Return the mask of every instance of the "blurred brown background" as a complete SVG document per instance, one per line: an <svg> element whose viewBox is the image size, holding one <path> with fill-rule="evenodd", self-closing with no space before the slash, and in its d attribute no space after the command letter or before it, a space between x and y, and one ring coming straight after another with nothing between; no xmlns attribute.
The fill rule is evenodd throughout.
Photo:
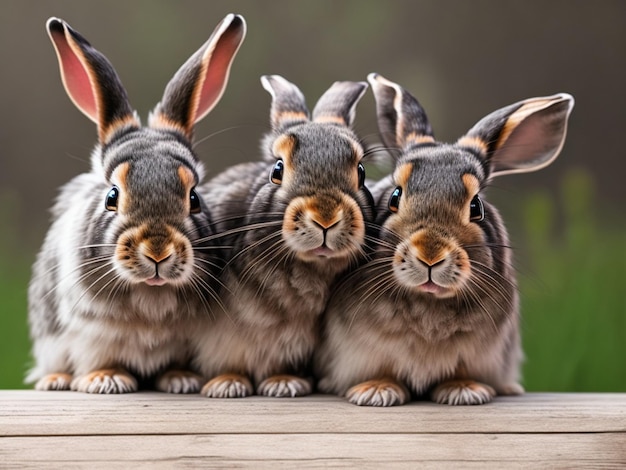
<svg viewBox="0 0 626 470"><path fill-rule="evenodd" d="M222 101L197 128L197 139L207 138L196 148L211 174L232 163L256 158L259 138L267 128L270 99L259 83L260 74L279 73L300 86L311 108L321 93L335 80L364 80L369 72L377 71L411 90L425 106L439 139L455 139L486 113L521 99L563 91L573 94L577 101L563 154L552 166L537 174L511 177L498 181L496 186L518 188L551 186L568 167L579 166L589 171L598 185L602 201L619 206L625 201L623 136L626 127L626 2L577 0L387 1L263 1L243 0L219 1L115 0L104 2L73 0L4 0L1 4L0 55L2 62L0 97L0 195L13 203L21 237L30 249L41 240L47 225L47 210L58 186L89 167L88 160L95 137L95 126L75 109L63 90L54 53L43 26L50 15L65 19L113 62L143 120L162 94L165 85L183 61L207 39L216 23L229 12L242 13L248 22L248 35L233 66L230 83ZM356 128L372 142L377 140L372 97L368 93L357 109Z"/></svg>
<svg viewBox="0 0 626 470"><path fill-rule="evenodd" d="M210 115L196 127L197 151L211 175L232 163L257 159L258 141L267 129L270 99L258 80L262 74L280 74L301 87L311 107L334 80L364 80L369 72L378 72L409 89L425 106L439 140L454 140L488 112L525 98L568 91L577 99L562 155L548 168L535 174L505 177L495 182L492 197L504 212L523 267L529 242L521 226L518 201L536 190L548 195L558 209L547 218L563 220L562 205L578 205L559 189L565 174L579 167L588 178L594 202L582 201L581 209L604 215L602 223L623 225L626 113L626 1L617 0L471 0L331 0L229 0L112 0L99 2L79 0L3 0L0 4L0 105L0 246L0 273L17 269L17 257L27 272L48 227L48 210L59 186L89 168L89 156L96 137L96 127L73 106L61 85L55 53L43 26L51 15L66 20L112 61L144 122L176 69L206 40L217 23L229 12L241 13L248 22L248 35L234 64L226 94ZM11 315L14 324L25 325L25 299L27 274L22 274L13 303L0 290L0 316ZM369 91L357 109L356 130L370 142L378 142L373 99ZM541 286L543 275L536 266L525 267ZM626 311L622 293L615 308L621 316ZM623 277L624 253L622 245L617 271ZM24 325L16 334L24 344ZM555 280L564 274L556 269Z"/></svg>

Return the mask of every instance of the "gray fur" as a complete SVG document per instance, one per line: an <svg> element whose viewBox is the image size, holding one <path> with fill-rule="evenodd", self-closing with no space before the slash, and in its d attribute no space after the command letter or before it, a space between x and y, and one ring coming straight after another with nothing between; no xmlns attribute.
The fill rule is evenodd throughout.
<svg viewBox="0 0 626 470"><path fill-rule="evenodd" d="M380 230L371 261L347 276L334 291L326 311L321 342L314 358L320 390L346 396L351 402L361 405L386 406L405 403L411 394L420 395L430 390L433 401L451 404L478 404L487 402L496 394L515 394L524 391L519 384L522 355L519 332L519 306L516 279L506 230L496 209L484 200L483 191L498 160L518 169L536 169L559 154L573 100L567 95L528 100L495 113L474 127L468 136L480 140L462 139L454 145L431 142L419 144L420 136L432 134L418 101L398 85L373 74L370 78L378 106L379 125L383 134L393 129L392 143L402 150L394 175L382 180L373 188ZM469 221L469 204L477 190L485 206L485 220L478 222ZM397 214L388 209L390 196L400 184L403 192ZM524 159L514 150L526 140L532 141L531 150ZM506 137L503 130L524 125L532 131L515 136L516 129ZM472 191L464 183L464 174Z"/></svg>

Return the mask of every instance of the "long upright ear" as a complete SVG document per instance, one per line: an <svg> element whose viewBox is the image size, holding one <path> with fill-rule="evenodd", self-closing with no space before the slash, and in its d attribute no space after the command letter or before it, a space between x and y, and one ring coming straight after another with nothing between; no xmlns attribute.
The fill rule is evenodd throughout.
<svg viewBox="0 0 626 470"><path fill-rule="evenodd" d="M154 128L165 128L174 129L183 133L189 140L193 139L193 126L208 114L219 101L227 85L230 69L235 56L244 39L246 31L246 23L242 16L229 14L219 23L206 43L185 62L167 85L161 101L150 115L149 125Z"/></svg>
<svg viewBox="0 0 626 470"><path fill-rule="evenodd" d="M493 112L479 121L468 133L456 143L461 146L472 147L480 152L487 161L491 176L535 171L549 165L559 154L565 141L568 119L574 105L574 98L565 92L551 96L527 99Z"/></svg>
<svg viewBox="0 0 626 470"><path fill-rule="evenodd" d="M89 42L62 20L52 17L47 22L46 27L57 54L62 80L67 93L77 108L98 125L98 134L100 143L105 143L113 131L123 125L139 126L140 124L136 118L128 100L126 92L114 68L104 55L91 46Z"/></svg>
<svg viewBox="0 0 626 470"><path fill-rule="evenodd" d="M260 77L263 88L269 92L272 98L270 117L273 130L283 130L288 127L309 121L309 111L306 105L305 98L297 86L282 77L278 75L268 75Z"/></svg>
<svg viewBox="0 0 626 470"><path fill-rule="evenodd" d="M379 130L383 141L387 147L405 149L414 145L434 142L434 136L431 126L424 110L417 99L399 85L386 79L378 74L372 73L367 76L372 88L376 103Z"/></svg>
<svg viewBox="0 0 626 470"><path fill-rule="evenodd" d="M368 86L366 82L357 82L344 81L340 82L336 82L321 96L313 110L312 115L313 122L332 122L347 126L351 126L354 121L356 105L364 94Z"/></svg>

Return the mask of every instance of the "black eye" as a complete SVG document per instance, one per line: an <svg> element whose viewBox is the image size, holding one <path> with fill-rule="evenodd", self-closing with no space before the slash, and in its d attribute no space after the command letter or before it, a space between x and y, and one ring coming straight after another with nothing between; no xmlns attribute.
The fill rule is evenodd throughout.
<svg viewBox="0 0 626 470"><path fill-rule="evenodd" d="M270 175L270 180L273 184L280 185L282 181L283 175L284 164L282 160L277 160L272 169Z"/></svg>
<svg viewBox="0 0 626 470"><path fill-rule="evenodd" d="M397 212L399 208L399 204L402 193L402 189L401 187L397 187L393 192L389 200L388 206L390 211L395 213L396 212Z"/></svg>
<svg viewBox="0 0 626 470"><path fill-rule="evenodd" d="M358 165L358 185L360 189L364 186L366 177L365 170L364 166L360 163Z"/></svg>
<svg viewBox="0 0 626 470"><path fill-rule="evenodd" d="M189 198L190 206L190 212L191 214L195 214L201 212L201 208L200 199L198 195L195 190L196 189L192 189L190 193L190 200Z"/></svg>
<svg viewBox="0 0 626 470"><path fill-rule="evenodd" d="M105 206L106 210L111 211L116 211L118 204L119 190L115 185L107 194L105 200Z"/></svg>
<svg viewBox="0 0 626 470"><path fill-rule="evenodd" d="M475 222L481 222L484 218L484 207L482 202L480 198L476 194L470 203L470 221Z"/></svg>

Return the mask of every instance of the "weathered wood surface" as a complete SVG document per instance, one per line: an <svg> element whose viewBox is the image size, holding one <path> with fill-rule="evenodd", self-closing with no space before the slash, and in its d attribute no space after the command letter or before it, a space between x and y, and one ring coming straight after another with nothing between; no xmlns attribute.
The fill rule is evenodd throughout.
<svg viewBox="0 0 626 470"><path fill-rule="evenodd" d="M522 397L500 397L489 405L472 407L453 407L424 402L383 409L356 407L336 397L318 395L306 398L286 399L252 398L229 400L206 399L199 396L179 396L146 392L126 395L98 396L68 392L0 391L0 468L108 467L129 468L265 467L298 468L332 467L383 468L393 467L516 468L626 468L626 394L528 394Z"/></svg>

